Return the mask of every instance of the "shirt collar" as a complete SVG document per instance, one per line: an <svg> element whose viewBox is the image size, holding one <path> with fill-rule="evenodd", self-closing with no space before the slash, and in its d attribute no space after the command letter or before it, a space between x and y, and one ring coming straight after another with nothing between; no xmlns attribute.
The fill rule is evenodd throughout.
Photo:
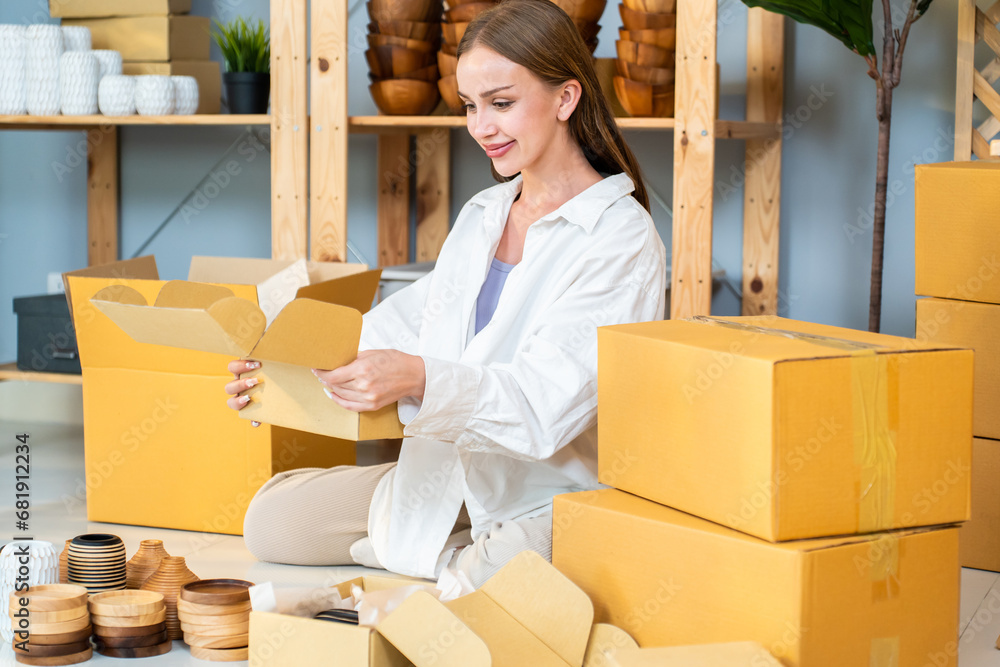
<svg viewBox="0 0 1000 667"><path fill-rule="evenodd" d="M561 218L582 228L590 234L605 210L621 198L634 191L634 183L626 173L619 173L605 178L574 197L552 212L540 218L539 221L549 221ZM487 207L490 203L511 200L521 191L522 180L519 173L513 180L489 188L475 195L469 202Z"/></svg>

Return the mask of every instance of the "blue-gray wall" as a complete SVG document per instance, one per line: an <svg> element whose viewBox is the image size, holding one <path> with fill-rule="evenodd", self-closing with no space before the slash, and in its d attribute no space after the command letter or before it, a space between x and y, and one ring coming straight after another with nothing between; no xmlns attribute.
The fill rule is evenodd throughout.
<svg viewBox="0 0 1000 667"><path fill-rule="evenodd" d="M876 132L873 85L860 58L820 31L790 23L786 39L786 138L783 157L780 283L782 314L795 318L858 328L867 327L871 232L866 219L873 200ZM191 255L269 256L269 156L239 128L126 127L121 129L121 255L131 257L229 149L239 172L227 182L203 185L198 197L180 210L145 252L156 253L162 277L184 278ZM84 135L78 132L2 131L0 135L0 304L9 304L14 296L45 293L47 275L86 265L86 170L78 147ZM913 335L913 164L952 159L956 0L939 0L911 34L900 88L896 91L890 181L896 192L888 208L883 331ZM736 286L740 286L742 229L742 142L718 143L714 256ZM350 138L349 240L365 260L375 262L375 139L371 135ZM738 119L743 113L746 9L738 0L722 0L720 7L721 116ZM492 183L483 153L463 131L452 133L453 172L453 213L470 195ZM672 136L667 133L628 133L652 189L666 202L671 202ZM366 20L363 3L351 0L350 114L368 114L376 112L368 94L363 35ZM268 0L194 0L194 13L226 20L236 15L268 17ZM46 0L4 0L0 5L0 24L47 21ZM8 306L0 311L0 361L15 357L15 319ZM616 1L609 1L597 56L612 57L618 18ZM724 288L715 296L714 312L738 315L738 300ZM654 203L653 215L669 249L670 215Z"/></svg>

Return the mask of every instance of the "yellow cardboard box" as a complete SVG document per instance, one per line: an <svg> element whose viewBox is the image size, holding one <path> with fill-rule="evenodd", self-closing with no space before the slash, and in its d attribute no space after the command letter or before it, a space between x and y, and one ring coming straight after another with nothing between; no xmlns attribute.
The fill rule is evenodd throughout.
<svg viewBox="0 0 1000 667"><path fill-rule="evenodd" d="M807 667L956 665L959 598L958 529L909 529L890 533L776 543L764 541L615 489L556 496L554 503L553 564L592 597L597 622L616 624L632 635L642 647L745 641L757 641L786 667Z"/></svg>
<svg viewBox="0 0 1000 667"><path fill-rule="evenodd" d="M266 425L256 428L227 409L222 388L229 377L226 366L231 356L142 344L133 340L89 301L93 295L110 286L127 286L152 300L165 283L157 279L156 263L149 257L80 270L63 276L76 330L83 369L83 396L86 480L75 490L79 499L86 499L89 520L241 535L246 507L256 490L274 474L287 469L354 463L354 443ZM193 258L190 275L193 280L219 281L227 275L232 291L273 311L280 296L304 282L365 270L359 265L313 265L312 276L302 275L300 263L222 258Z"/></svg>
<svg viewBox="0 0 1000 667"><path fill-rule="evenodd" d="M987 438L1000 439L1000 305L933 298L916 300L917 323L916 334L918 338L934 342L970 348L975 352L974 412L973 431L975 435Z"/></svg>
<svg viewBox="0 0 1000 667"><path fill-rule="evenodd" d="M623 649L610 656L608 661L609 667L782 667L780 663L765 649L757 642L733 642L727 643L672 647Z"/></svg>
<svg viewBox="0 0 1000 667"><path fill-rule="evenodd" d="M968 519L972 408L972 352L919 341L771 317L703 318L612 326L599 328L599 470L600 482L763 538L778 541L955 522ZM947 480L946 488L926 503L926 496L938 480Z"/></svg>
<svg viewBox="0 0 1000 667"><path fill-rule="evenodd" d="M61 22L65 26L83 26L90 29L93 49L109 49L119 51L124 61L156 61L189 60L205 61L210 59L210 19L206 17L182 15L178 16L134 16L114 18L79 19L66 19Z"/></svg>
<svg viewBox="0 0 1000 667"><path fill-rule="evenodd" d="M962 566L1000 572L1000 441L977 438L973 441L972 478L972 515L970 520L963 525L960 531L960 553Z"/></svg>
<svg viewBox="0 0 1000 667"><path fill-rule="evenodd" d="M916 294L921 295L1000 304L1000 215L996 206L1000 199L1000 161L975 161L917 165L915 176L915 263Z"/></svg>
<svg viewBox="0 0 1000 667"><path fill-rule="evenodd" d="M191 0L49 0L50 16L64 18L90 18L120 16L187 14L191 8Z"/></svg>
<svg viewBox="0 0 1000 667"><path fill-rule="evenodd" d="M178 60L170 62L123 62L123 75L134 75L191 76L197 80L199 95L199 104L196 114L219 114L221 105L221 76L220 63L213 61Z"/></svg>

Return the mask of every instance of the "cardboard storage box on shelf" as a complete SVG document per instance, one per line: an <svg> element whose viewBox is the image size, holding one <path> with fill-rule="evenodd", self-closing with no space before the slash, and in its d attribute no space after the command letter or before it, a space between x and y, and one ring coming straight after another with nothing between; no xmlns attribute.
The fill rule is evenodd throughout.
<svg viewBox="0 0 1000 667"><path fill-rule="evenodd" d="M330 656L337 656L336 664L345 667L471 667L598 667L602 663L585 661L593 624L593 607L587 595L536 553L527 551L515 557L477 591L443 604L426 592L414 593L378 624L377 629L270 613L252 612L250 623L250 667L307 667L330 664ZM414 583L377 578L364 578L364 586L392 587ZM338 586L344 595L357 580Z"/></svg>
<svg viewBox="0 0 1000 667"><path fill-rule="evenodd" d="M973 442L972 475L972 517L959 530L961 566L1000 572L1000 441L977 438Z"/></svg>
<svg viewBox="0 0 1000 667"><path fill-rule="evenodd" d="M152 256L85 269L63 276L75 323L83 371L83 400L86 480L67 494L87 503L89 520L190 530L240 534L247 503L260 486L278 471L303 467L353 464L355 443L267 425L254 429L249 420L239 418L225 404L224 384L233 377L225 368L231 356L143 344L133 340L89 301L108 286L127 286L153 300L165 283L159 280ZM364 265L314 264L303 278L300 264L285 261L193 258L190 279L226 285L237 295L273 310L273 302L309 279L316 281L365 270Z"/></svg>
<svg viewBox="0 0 1000 667"><path fill-rule="evenodd" d="M1000 161L975 161L917 165L915 176L915 274L916 294L921 295L1000 304L1000 216L996 207L1000 199Z"/></svg>
<svg viewBox="0 0 1000 667"><path fill-rule="evenodd" d="M197 80L199 92L199 104L196 114L216 114L220 113L221 91L221 76L220 63L213 61L178 60L169 62L123 62L123 75L139 75L190 76Z"/></svg>
<svg viewBox="0 0 1000 667"><path fill-rule="evenodd" d="M49 0L50 16L62 18L90 18L122 16L185 14L191 10L191 0Z"/></svg>
<svg viewBox="0 0 1000 667"><path fill-rule="evenodd" d="M615 624L631 634L642 647L745 641L757 641L786 667L842 667L846 665L956 665L960 576L957 527L912 529L887 533L771 543L612 488L559 496L554 501L553 564L590 595L595 607L595 622Z"/></svg>
<svg viewBox="0 0 1000 667"><path fill-rule="evenodd" d="M702 318L610 326L599 328L599 479L603 483L766 539L778 541L955 522L968 519L972 408L972 352L920 341L770 317ZM928 505L920 499L936 480L957 474L958 478Z"/></svg>
<svg viewBox="0 0 1000 667"><path fill-rule="evenodd" d="M93 49L109 49L119 51L125 61L209 60L210 42L210 18L195 16L131 16L116 18L88 19L67 19L62 21L63 26L84 26L91 30Z"/></svg>
<svg viewBox="0 0 1000 667"><path fill-rule="evenodd" d="M975 353L975 367L973 435L1000 440L1000 305L932 298L916 300L916 329L917 337L933 342L960 346L973 349Z"/></svg>

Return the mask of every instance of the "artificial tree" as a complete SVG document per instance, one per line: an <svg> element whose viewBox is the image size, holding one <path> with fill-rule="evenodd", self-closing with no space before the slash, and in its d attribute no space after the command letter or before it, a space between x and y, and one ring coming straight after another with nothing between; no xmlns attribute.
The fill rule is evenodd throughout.
<svg viewBox="0 0 1000 667"><path fill-rule="evenodd" d="M873 0L742 0L745 4L788 16L799 22L816 26L840 40L851 50L863 57L868 67L868 75L876 82L876 114L878 122L878 138L873 236L869 330L879 332L881 316L882 286L886 203L893 90L899 85L904 52L911 27L926 11L933 0L909 0L908 9L901 29L894 29L891 0L881 0L884 26L881 63L874 44Z"/></svg>

